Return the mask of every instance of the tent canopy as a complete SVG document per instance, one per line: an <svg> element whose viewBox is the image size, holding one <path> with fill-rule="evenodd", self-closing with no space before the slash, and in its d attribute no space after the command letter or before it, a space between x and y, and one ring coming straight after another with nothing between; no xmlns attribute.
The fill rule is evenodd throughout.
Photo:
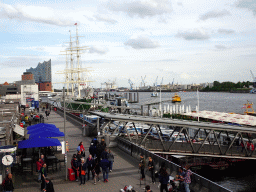
<svg viewBox="0 0 256 192"><path fill-rule="evenodd" d="M40 130L42 131L32 133L30 134L29 139L32 138L37 138L42 137L40 138L45 137L63 137L64 135L64 133L59 131L58 132L56 131L44 130Z"/></svg>

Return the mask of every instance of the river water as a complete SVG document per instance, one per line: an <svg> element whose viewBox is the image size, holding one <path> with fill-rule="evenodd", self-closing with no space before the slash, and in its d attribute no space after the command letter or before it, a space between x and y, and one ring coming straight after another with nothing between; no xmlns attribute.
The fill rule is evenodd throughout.
<svg viewBox="0 0 256 192"><path fill-rule="evenodd" d="M221 170L207 171L202 170L198 173L203 176L231 190L235 192L256 192L256 172L252 169L256 166L256 161L246 161L235 165L225 170ZM247 101L251 102L256 103L256 94L238 93L199 92L199 110L205 110L223 112L231 112L243 114L244 110L242 107ZM188 106L190 105L192 110L195 110L197 105L198 105L197 92L179 92L178 94L182 99L181 105ZM155 98L151 97L151 92L139 92L139 105L145 102L153 102L160 101L160 97ZM175 92L162 92L161 97L162 100L166 100L170 99L174 96ZM165 103L166 105L168 104L172 105L170 101L169 103Z"/></svg>

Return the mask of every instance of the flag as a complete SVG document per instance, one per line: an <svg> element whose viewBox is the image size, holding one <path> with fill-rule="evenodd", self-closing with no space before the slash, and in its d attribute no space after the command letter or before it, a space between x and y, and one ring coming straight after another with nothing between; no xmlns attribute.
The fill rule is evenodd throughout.
<svg viewBox="0 0 256 192"><path fill-rule="evenodd" d="M77 23L73 24L76 25L77 25Z"/></svg>

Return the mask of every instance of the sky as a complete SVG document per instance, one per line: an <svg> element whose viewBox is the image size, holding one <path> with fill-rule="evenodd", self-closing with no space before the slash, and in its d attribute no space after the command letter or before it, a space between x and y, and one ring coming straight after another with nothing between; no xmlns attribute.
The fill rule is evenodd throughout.
<svg viewBox="0 0 256 192"><path fill-rule="evenodd" d="M64 82L64 76L56 73L65 69L66 63L65 49L69 46L70 34L74 37L76 33L76 22L78 29L80 46L86 46L86 51L80 56L82 67L91 67L89 79L93 81L91 87L101 87L102 82L115 81L119 87L129 87L128 79L134 83L134 87L140 87L143 76L146 85L153 85L157 80L157 84L177 83L182 84L201 83L217 81L224 82L252 81L250 70L256 75L256 0L213 0L209 1L201 0L36 0L0 0L0 72L0 83L17 81L21 79L21 74L31 67L36 67L38 63L51 59L52 65L52 80L54 89L64 87L56 82Z"/></svg>

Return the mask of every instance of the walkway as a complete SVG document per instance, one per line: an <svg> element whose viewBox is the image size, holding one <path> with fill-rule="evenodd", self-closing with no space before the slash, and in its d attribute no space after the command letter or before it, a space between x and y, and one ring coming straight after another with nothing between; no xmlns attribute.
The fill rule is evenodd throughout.
<svg viewBox="0 0 256 192"><path fill-rule="evenodd" d="M92 180L88 181L85 185L80 186L78 182L65 181L65 169L63 163L61 171L53 172L52 173L50 168L48 176L52 180L56 192L84 191L107 192L111 192L118 191L126 185L132 185L137 191L142 192L145 185L140 185L139 175L137 166L138 164L137 160L123 152L117 148L112 148L113 152L115 156L115 160L113 168L113 172L109 176L109 182L107 183L102 182L102 173L100 176L101 181L94 185ZM78 123L67 121L66 126L67 141L69 142L69 147L70 151L68 154L68 167L70 167L71 158L74 153L76 153L76 149L79 142L83 141L85 147L86 153L86 157L88 157L88 149L91 139L91 138L82 136L81 125ZM37 181L36 183L37 173L34 173L33 175L22 173L14 175L14 180L15 192L33 192L40 191L40 185ZM52 111L50 115L48 121L45 117L45 123L55 124L60 130L64 132L64 118L58 112ZM152 191L159 191L156 184L150 184ZM146 184L149 184L148 180ZM146 178L149 180L149 177Z"/></svg>

